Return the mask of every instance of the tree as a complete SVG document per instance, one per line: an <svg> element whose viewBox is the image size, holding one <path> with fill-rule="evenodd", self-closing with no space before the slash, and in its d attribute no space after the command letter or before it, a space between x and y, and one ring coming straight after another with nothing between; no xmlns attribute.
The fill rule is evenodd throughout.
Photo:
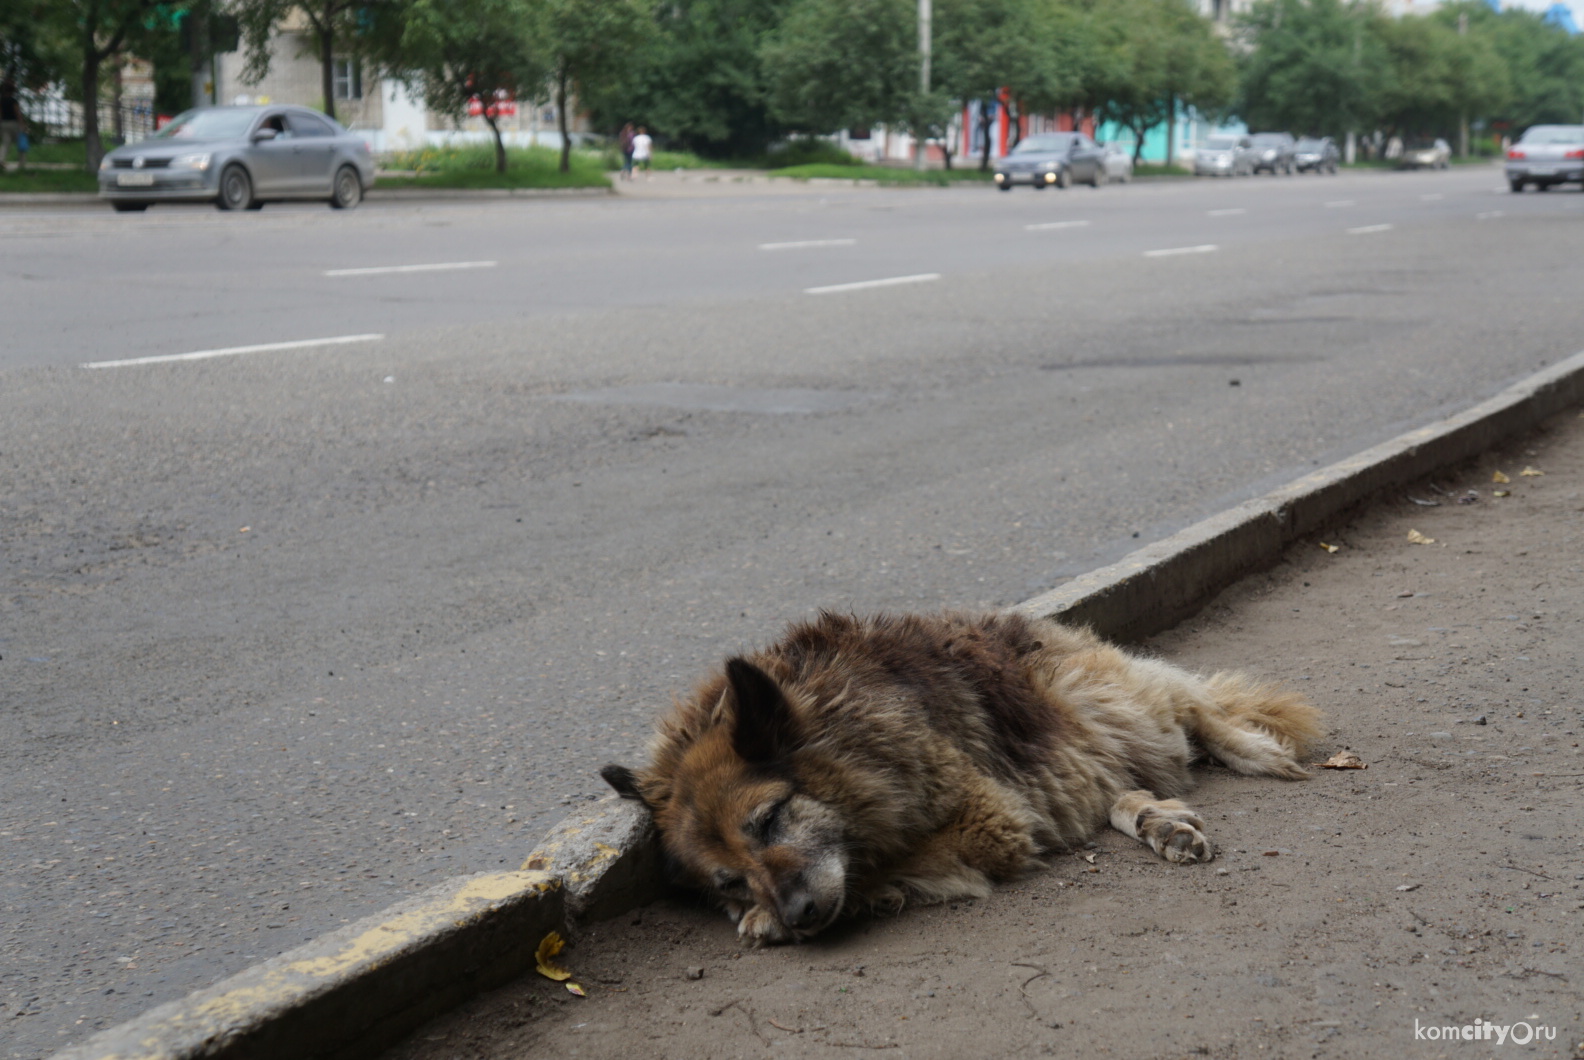
<svg viewBox="0 0 1584 1060"><path fill-rule="evenodd" d="M1497 14L1479 4L1460 3L1440 17L1467 16L1470 34L1488 36L1492 46L1506 64L1512 91L1505 103L1488 117L1511 128L1516 135L1531 124L1576 124L1584 114L1584 39L1544 21L1543 17L1527 10L1509 9Z"/></svg>
<svg viewBox="0 0 1584 1060"><path fill-rule="evenodd" d="M1241 22L1241 31L1248 49L1242 67L1237 112L1254 128L1289 129L1297 133L1338 135L1371 127L1377 118L1388 58L1381 39L1384 16L1363 0L1259 0Z"/></svg>
<svg viewBox="0 0 1584 1060"><path fill-rule="evenodd" d="M238 18L247 56L246 77L255 80L264 77L271 65L273 41L279 25L295 12L307 20L318 50L324 113L335 118L334 65L338 41L353 38L360 29L368 25L375 8L384 0L237 0L234 11Z"/></svg>
<svg viewBox="0 0 1584 1060"><path fill-rule="evenodd" d="M46 42L60 49L51 70L64 78L69 76L68 67L76 74L76 88L83 110L83 122L87 165L90 171L96 170L105 152L99 122L99 105L102 76L107 63L121 54L131 40L144 30L158 7L173 13L185 5L167 0L55 0L39 8L37 28L31 39L36 45Z"/></svg>
<svg viewBox="0 0 1584 1060"><path fill-rule="evenodd" d="M759 52L766 38L779 23L789 0L678 0L657 7L647 39L616 76L585 87L579 101L590 109L597 123L612 130L629 120L663 129L669 139L703 154L743 158L761 154L788 130L770 111L768 82Z"/></svg>
<svg viewBox="0 0 1584 1060"><path fill-rule="evenodd" d="M409 0L400 8L388 7L377 16L367 43L370 56L383 71L416 92L432 110L460 117L475 98L482 104L481 115L493 135L497 173L507 170L507 157L498 122L497 99L520 100L535 104L544 97L550 66L540 44L541 9L529 0Z"/></svg>
<svg viewBox="0 0 1584 1060"><path fill-rule="evenodd" d="M1512 93L1507 67L1487 34L1460 32L1458 24L1431 17L1408 16L1381 25L1382 41L1390 62L1390 76L1383 81L1378 111L1381 124L1402 134L1444 135L1450 138L1470 117L1483 118L1501 109Z"/></svg>
<svg viewBox="0 0 1584 1060"><path fill-rule="evenodd" d="M772 114L792 130L817 135L900 120L907 109L909 95L916 93L919 75L916 12L914 0L794 0L776 31L768 37L762 52Z"/></svg>
<svg viewBox="0 0 1584 1060"><path fill-rule="evenodd" d="M562 145L559 170L566 173L570 168L570 139L568 101L575 89L579 98L596 95L600 83L618 78L624 66L632 62L639 48L649 40L653 25L647 0L543 0L541 26L545 36Z"/></svg>

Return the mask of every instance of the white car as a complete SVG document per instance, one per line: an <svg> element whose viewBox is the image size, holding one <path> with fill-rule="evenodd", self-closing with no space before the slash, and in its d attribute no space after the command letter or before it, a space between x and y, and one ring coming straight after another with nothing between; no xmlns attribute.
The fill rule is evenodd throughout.
<svg viewBox="0 0 1584 1060"><path fill-rule="evenodd" d="M1529 183L1546 191L1551 185L1569 182L1584 183L1584 125L1542 125L1530 127L1508 151L1505 164L1506 175L1512 192L1522 192Z"/></svg>
<svg viewBox="0 0 1584 1060"><path fill-rule="evenodd" d="M1132 148L1127 144L1115 141L1109 141L1102 145L1104 149L1103 167L1108 181L1116 183L1126 183L1132 178L1134 166Z"/></svg>

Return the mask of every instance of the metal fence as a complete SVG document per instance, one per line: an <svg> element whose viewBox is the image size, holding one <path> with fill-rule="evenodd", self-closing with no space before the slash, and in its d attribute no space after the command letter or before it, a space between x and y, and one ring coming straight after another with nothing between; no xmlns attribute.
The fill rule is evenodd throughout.
<svg viewBox="0 0 1584 1060"><path fill-rule="evenodd" d="M84 108L82 104L68 100L55 93L33 93L23 90L18 93L19 101L30 125L38 136L66 139L83 137L84 133ZM100 100L98 107L99 134L107 141L134 142L150 135L155 130L155 115L151 99L116 100Z"/></svg>

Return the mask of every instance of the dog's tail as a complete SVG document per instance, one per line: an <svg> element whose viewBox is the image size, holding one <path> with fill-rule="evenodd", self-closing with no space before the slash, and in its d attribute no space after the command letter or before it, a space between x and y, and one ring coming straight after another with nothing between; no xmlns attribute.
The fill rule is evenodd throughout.
<svg viewBox="0 0 1584 1060"><path fill-rule="evenodd" d="M1225 672L1214 674L1203 682L1212 704L1197 703L1191 725L1193 736L1206 753L1239 773L1301 779L1310 775L1299 761L1310 742L1322 733L1321 713L1300 694L1271 684L1260 683L1240 673Z"/></svg>

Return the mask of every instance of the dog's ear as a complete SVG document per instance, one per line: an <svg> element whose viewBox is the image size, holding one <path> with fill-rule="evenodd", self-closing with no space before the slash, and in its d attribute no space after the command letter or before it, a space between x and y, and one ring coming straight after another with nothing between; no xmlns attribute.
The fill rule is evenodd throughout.
<svg viewBox="0 0 1584 1060"><path fill-rule="evenodd" d="M751 765L768 765L782 760L795 747L796 729L790 706L782 690L770 676L747 660L737 657L727 661L726 672L734 716L733 747L739 756Z"/></svg>
<svg viewBox="0 0 1584 1060"><path fill-rule="evenodd" d="M640 801L645 801L641 792L638 778L634 772L627 767L616 764L609 764L600 769L600 775L622 798Z"/></svg>

